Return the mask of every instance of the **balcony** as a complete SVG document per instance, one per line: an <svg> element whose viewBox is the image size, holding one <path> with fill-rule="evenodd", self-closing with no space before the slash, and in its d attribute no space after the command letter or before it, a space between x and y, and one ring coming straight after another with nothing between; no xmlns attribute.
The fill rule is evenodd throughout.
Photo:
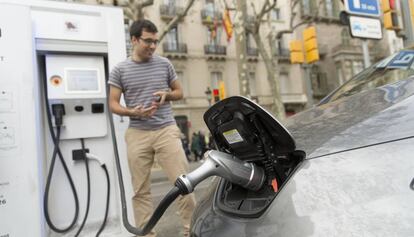
<svg viewBox="0 0 414 237"><path fill-rule="evenodd" d="M163 44L163 48L164 56L168 58L177 58L177 59L181 58L183 59L187 57L187 45L184 43L176 43L166 42L164 43Z"/></svg>
<svg viewBox="0 0 414 237"><path fill-rule="evenodd" d="M316 15L316 21L321 21L330 23L331 22L339 22L339 15L340 11L337 7L333 6L333 9L329 9L329 11L326 7L320 8L318 11L318 5L317 7L316 1L312 0L308 2L310 5L305 6L301 1L301 7L300 11L302 20L303 19L311 19L315 17Z"/></svg>
<svg viewBox="0 0 414 237"><path fill-rule="evenodd" d="M273 56L276 57L278 57L278 61L281 62L285 62L290 63L290 53L289 49L283 48L279 48L275 50L274 51Z"/></svg>
<svg viewBox="0 0 414 237"><path fill-rule="evenodd" d="M204 45L204 52L208 59L212 59L223 60L226 58L226 46L218 45Z"/></svg>
<svg viewBox="0 0 414 237"><path fill-rule="evenodd" d="M176 6L172 7L168 5L164 4L162 5L160 5L160 15L161 19L168 21L174 18L176 15L181 14L184 12L184 9L185 8Z"/></svg>
<svg viewBox="0 0 414 237"><path fill-rule="evenodd" d="M337 7L331 6L334 8L330 9L329 9L325 6L323 9L322 14L319 15L319 19L320 17L321 21L332 22L338 22L340 21L339 17L340 11Z"/></svg>
<svg viewBox="0 0 414 237"><path fill-rule="evenodd" d="M214 10L207 9L203 9L201 12L201 17L203 25L204 24L210 25L208 24L214 24L215 21L219 23L221 23L222 19L222 13L218 11Z"/></svg>
<svg viewBox="0 0 414 237"><path fill-rule="evenodd" d="M333 56L344 54L351 54L360 55L362 54L362 50L360 45L344 44L340 44L332 48Z"/></svg>
<svg viewBox="0 0 414 237"><path fill-rule="evenodd" d="M317 9L313 4L310 6L304 6L301 1L301 6L300 11L302 20L303 19L309 19L313 17L317 14L318 10ZM312 3L312 1L309 2Z"/></svg>

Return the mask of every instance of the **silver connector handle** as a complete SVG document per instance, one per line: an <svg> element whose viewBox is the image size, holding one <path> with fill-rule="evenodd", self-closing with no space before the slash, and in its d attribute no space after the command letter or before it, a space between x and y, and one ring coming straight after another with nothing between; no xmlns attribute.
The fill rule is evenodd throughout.
<svg viewBox="0 0 414 237"><path fill-rule="evenodd" d="M178 179L186 186L188 193L191 193L198 184L210 176L218 176L224 178L230 182L254 191L258 190L262 187L265 180L265 174L263 169L255 165L255 164L242 161L231 155L220 151L211 150L204 153L205 162L197 169L186 175L181 175Z"/></svg>

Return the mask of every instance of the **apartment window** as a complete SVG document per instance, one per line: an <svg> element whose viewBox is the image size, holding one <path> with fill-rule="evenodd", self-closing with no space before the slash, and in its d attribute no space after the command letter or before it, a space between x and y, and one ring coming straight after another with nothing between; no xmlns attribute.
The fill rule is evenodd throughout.
<svg viewBox="0 0 414 237"><path fill-rule="evenodd" d="M187 96L188 96L188 84L184 76L184 75L183 71L176 71L177 77L178 82L181 84L183 91L184 95Z"/></svg>
<svg viewBox="0 0 414 237"><path fill-rule="evenodd" d="M302 7L302 14L307 15L312 15L316 13L317 11L317 9L316 0L303 0L301 1Z"/></svg>
<svg viewBox="0 0 414 237"><path fill-rule="evenodd" d="M347 81L351 78L353 74L352 69L352 65L351 61L347 60L346 59L344 66L344 70L345 80Z"/></svg>
<svg viewBox="0 0 414 237"><path fill-rule="evenodd" d="M289 73L287 72L281 72L279 76L280 86L280 91L284 93L290 93L294 87L294 85L292 85L292 80L289 79Z"/></svg>
<svg viewBox="0 0 414 237"><path fill-rule="evenodd" d="M334 15L334 11L333 0L325 0L325 4L326 16L329 17L333 17Z"/></svg>
<svg viewBox="0 0 414 237"><path fill-rule="evenodd" d="M184 76L184 75L183 71L176 71L177 77L177 79L181 86L183 91L184 97L183 97L184 99L182 99L178 101L174 101L173 104L183 104L185 103L185 98L188 98L189 97L188 92L189 92L188 88L188 84Z"/></svg>
<svg viewBox="0 0 414 237"><path fill-rule="evenodd" d="M167 8L166 9L168 14L172 16L176 14L177 0L164 0L164 4Z"/></svg>
<svg viewBox="0 0 414 237"><path fill-rule="evenodd" d="M211 71L211 87L214 91L214 89L219 89L220 83L223 82L222 76L222 72L217 71L213 71L212 73Z"/></svg>
<svg viewBox="0 0 414 237"><path fill-rule="evenodd" d="M222 30L222 28L215 24L216 25L207 26L207 41L209 45L220 45L220 41Z"/></svg>
<svg viewBox="0 0 414 237"><path fill-rule="evenodd" d="M353 75L355 75L362 71L364 69L363 62L358 60L357 61L353 61L352 64L353 71Z"/></svg>
<svg viewBox="0 0 414 237"><path fill-rule="evenodd" d="M214 17L215 6L214 1L215 0L206 0L205 3L204 9L207 15L213 17Z"/></svg>
<svg viewBox="0 0 414 237"><path fill-rule="evenodd" d="M164 4L172 8L174 8L176 6L176 2L178 1L174 0L164 0Z"/></svg>
<svg viewBox="0 0 414 237"><path fill-rule="evenodd" d="M282 56L283 55L286 53L287 48L284 47L285 43L285 42L283 35L280 39L276 40L276 44L277 54L278 55Z"/></svg>
<svg viewBox="0 0 414 237"><path fill-rule="evenodd" d="M281 13L279 8L276 8L272 10L270 14L271 14L271 20L276 21L281 20Z"/></svg>
<svg viewBox="0 0 414 237"><path fill-rule="evenodd" d="M250 94L252 97L257 96L256 81L256 79L255 72L249 72L249 80Z"/></svg>
<svg viewBox="0 0 414 237"><path fill-rule="evenodd" d="M335 64L336 68L337 76L339 85L342 85L345 81L343 77L343 75L342 68L340 63L336 63L336 66Z"/></svg>
<svg viewBox="0 0 414 237"><path fill-rule="evenodd" d="M166 36L167 40L168 49L174 51L178 50L178 27L176 26L172 28L171 29L167 34Z"/></svg>
<svg viewBox="0 0 414 237"><path fill-rule="evenodd" d="M247 33L246 38L246 46L249 48L256 48L256 44L252 34L251 33Z"/></svg>
<svg viewBox="0 0 414 237"><path fill-rule="evenodd" d="M305 14L309 14L310 12L310 1L308 0L302 0L302 9Z"/></svg>

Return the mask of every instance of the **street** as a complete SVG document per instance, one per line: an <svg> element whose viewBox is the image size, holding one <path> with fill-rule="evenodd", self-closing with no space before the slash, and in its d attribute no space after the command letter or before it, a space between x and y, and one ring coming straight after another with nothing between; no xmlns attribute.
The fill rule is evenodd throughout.
<svg viewBox="0 0 414 237"><path fill-rule="evenodd" d="M182 229L181 220L178 214L178 210L175 201L166 211L159 221L155 227L156 232L158 237L181 237L180 232L182 233ZM154 209L162 199L167 192L171 189L172 185L167 181L166 182L152 183L151 190L153 195ZM195 189L194 193L197 201L201 199L199 198L203 195L207 188L211 178L205 180L198 185Z"/></svg>

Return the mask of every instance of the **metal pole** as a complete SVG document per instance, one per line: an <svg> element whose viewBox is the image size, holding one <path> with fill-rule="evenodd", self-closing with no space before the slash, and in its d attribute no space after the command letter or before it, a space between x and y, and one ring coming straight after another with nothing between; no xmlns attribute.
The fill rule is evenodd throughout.
<svg viewBox="0 0 414 237"><path fill-rule="evenodd" d="M413 8L414 7L412 1L410 5L409 0L401 0L401 5L397 5L397 9L401 10L403 25L403 29L405 37L403 39L404 47L408 47L413 45L414 43L413 23L411 19L411 8ZM399 1L395 2L398 4Z"/></svg>
<svg viewBox="0 0 414 237"><path fill-rule="evenodd" d="M303 65L304 70L304 74L305 74L303 78L304 78L305 82L306 92L307 99L306 108L310 108L313 104L313 95L311 79L310 74L310 66L308 65Z"/></svg>
<svg viewBox="0 0 414 237"><path fill-rule="evenodd" d="M364 61L364 67L367 68L371 65L370 57L369 53L368 44L367 40L362 40L363 57Z"/></svg>

